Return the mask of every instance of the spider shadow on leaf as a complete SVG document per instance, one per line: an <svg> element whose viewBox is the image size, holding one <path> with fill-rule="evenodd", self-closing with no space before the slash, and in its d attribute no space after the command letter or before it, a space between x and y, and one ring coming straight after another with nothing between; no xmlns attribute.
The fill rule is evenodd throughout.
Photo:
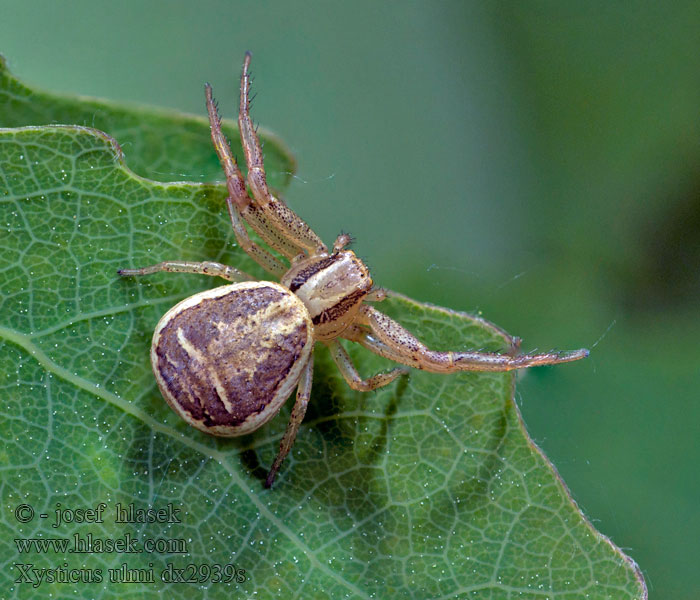
<svg viewBox="0 0 700 600"><path fill-rule="evenodd" d="M338 373L327 349L322 347L315 350L316 367L313 384L313 395L295 445L295 457L299 462L291 473L289 482L306 494L309 479L317 484L333 474L337 466L342 472L378 463L387 451L389 430L405 394L409 391L410 377L399 377L393 386L379 391L359 392L351 390ZM242 466L252 477L264 481L267 475L266 459L261 458L260 448L249 448L241 449L239 456ZM291 397L276 419L281 423L288 421L292 403ZM378 423L378 428L363 427L362 421L368 418ZM362 417L359 412L377 412L376 417ZM271 455L277 450L278 442L274 440ZM271 434L263 432L251 434L265 436ZM280 437L276 433L272 438ZM322 450L318 449L321 441Z"/></svg>

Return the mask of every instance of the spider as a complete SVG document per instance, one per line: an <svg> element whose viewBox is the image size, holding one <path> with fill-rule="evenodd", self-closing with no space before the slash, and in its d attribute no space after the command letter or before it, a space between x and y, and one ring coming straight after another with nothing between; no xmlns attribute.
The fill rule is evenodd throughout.
<svg viewBox="0 0 700 600"><path fill-rule="evenodd" d="M251 53L246 53L241 76L238 124L248 172L245 180L221 130L221 122L209 83L204 88L213 144L225 173L228 192L226 204L237 243L257 263L280 282L259 281L236 268L214 262L168 261L142 268L118 270L121 276L146 275L161 271L202 274L220 277L233 283L195 294L170 309L157 324L151 348L151 364L164 399L186 422L209 434L230 437L249 433L273 418L296 387L296 400L277 454L264 485L269 489L294 442L310 398L313 367L312 349L317 341L326 346L344 379L353 390L368 391L385 386L410 370L402 366L362 379L339 339L350 340L379 355L406 366L438 373L465 371L502 371L574 361L589 355L585 348L573 352L514 355L483 352L437 351L428 348L402 326L367 303L384 300L387 292L375 287L366 265L347 247L351 240L347 234L339 235L330 250L313 230L268 189L261 147L249 113ZM249 237L246 224L271 248L288 261L288 265Z"/></svg>

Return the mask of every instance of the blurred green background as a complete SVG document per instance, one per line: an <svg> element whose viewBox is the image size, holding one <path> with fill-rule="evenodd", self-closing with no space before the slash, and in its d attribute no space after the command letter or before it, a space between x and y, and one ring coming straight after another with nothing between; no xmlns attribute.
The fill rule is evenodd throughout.
<svg viewBox="0 0 700 600"><path fill-rule="evenodd" d="M421 300L479 314L523 338L524 350L592 348L591 358L581 363L522 373L517 398L531 435L551 458L587 517L640 564L653 598L697 599L698 595L700 381L700 5L696 2L655 3L467 2L168 2L4 1L0 6L0 48L16 76L46 89L170 107L204 115L203 82L211 81L225 117L235 117L239 68L245 50L254 51L254 118L286 140L299 162L297 177L284 197L330 243L341 229L356 235L355 251L368 261L377 283ZM179 173L162 173L163 181L181 179Z"/></svg>

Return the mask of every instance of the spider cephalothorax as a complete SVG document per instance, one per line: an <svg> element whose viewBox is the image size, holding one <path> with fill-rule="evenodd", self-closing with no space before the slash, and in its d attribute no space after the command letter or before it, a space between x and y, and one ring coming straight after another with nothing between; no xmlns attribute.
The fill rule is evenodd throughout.
<svg viewBox="0 0 700 600"><path fill-rule="evenodd" d="M338 338L349 339L380 355L407 366L440 373L463 371L504 371L532 366L575 361L588 355L587 351L517 355L477 352L442 352L429 349L407 330L366 302L384 300L386 293L374 287L368 269L352 251L345 249L351 237L341 233L330 250L303 220L270 193L266 181L261 148L249 114L249 67L251 55L247 53L243 65L238 123L248 171L245 180L224 138L209 84L205 89L212 139L226 176L228 190L227 207L238 244L264 269L279 279L279 283L259 281L238 269L215 262L166 261L153 266L118 271L122 276L143 275L161 271L196 273L221 277L234 283L195 294L170 309L158 323L152 340L151 361L158 385L167 402L187 422L205 432L221 436L237 436L251 432L275 416L296 386L296 401L277 456L264 484L271 486L304 417L311 390L314 342L324 343L350 387L364 392L386 385L409 370L400 367L363 380ZM267 245L289 261L289 266L250 238L244 223L254 230Z"/></svg>

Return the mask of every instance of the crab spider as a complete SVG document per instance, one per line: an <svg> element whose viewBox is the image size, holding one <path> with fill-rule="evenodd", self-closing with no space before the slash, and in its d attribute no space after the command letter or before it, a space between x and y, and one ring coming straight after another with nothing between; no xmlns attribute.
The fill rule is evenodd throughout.
<svg viewBox="0 0 700 600"><path fill-rule="evenodd" d="M280 283L259 281L238 269L215 262L169 261L138 269L119 270L121 276L144 275L161 271L203 274L220 277L232 283L193 295L170 309L157 324L151 349L152 368L165 401L187 422L205 432L220 436L239 436L255 430L277 414L281 406L296 387L296 400L278 453L264 484L269 488L293 444L310 399L313 367L313 347L317 341L327 346L338 368L352 390L369 391L386 385L409 371L403 366L362 379L339 339L355 342L377 354L408 367L446 374L461 371L502 371L574 361L586 357L589 351L513 355L484 352L436 351L425 346L412 333L368 303L385 299L386 294L375 287L366 265L347 247L351 237L340 234L330 250L309 226L268 189L260 143L249 114L250 70L251 54L247 53L243 64L238 122L248 173L245 180L223 134L209 84L205 88L212 141L224 171L228 190L227 207L237 242L246 253ZM256 232L264 243L284 260L250 238L246 225Z"/></svg>

